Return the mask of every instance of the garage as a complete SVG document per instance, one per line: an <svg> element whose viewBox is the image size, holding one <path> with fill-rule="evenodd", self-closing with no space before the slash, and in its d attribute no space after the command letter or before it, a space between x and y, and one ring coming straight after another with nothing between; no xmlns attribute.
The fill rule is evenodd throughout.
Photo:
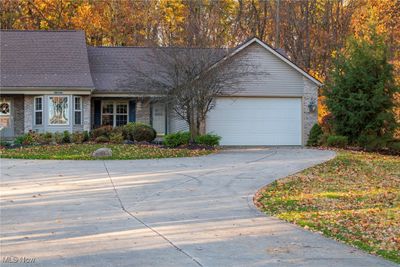
<svg viewBox="0 0 400 267"><path fill-rule="evenodd" d="M262 97L258 98L254 97L222 97L217 99L215 107L209 112L206 123L206 128L207 132L217 134L222 137L221 141L221 145L302 145L302 98L270 98Z"/></svg>

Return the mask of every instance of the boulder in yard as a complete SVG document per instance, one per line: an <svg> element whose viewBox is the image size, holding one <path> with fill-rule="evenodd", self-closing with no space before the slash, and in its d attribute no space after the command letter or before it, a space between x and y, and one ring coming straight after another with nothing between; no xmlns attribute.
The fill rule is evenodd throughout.
<svg viewBox="0 0 400 267"><path fill-rule="evenodd" d="M109 148L100 148L98 149L92 153L92 157L111 157L112 155L112 150Z"/></svg>

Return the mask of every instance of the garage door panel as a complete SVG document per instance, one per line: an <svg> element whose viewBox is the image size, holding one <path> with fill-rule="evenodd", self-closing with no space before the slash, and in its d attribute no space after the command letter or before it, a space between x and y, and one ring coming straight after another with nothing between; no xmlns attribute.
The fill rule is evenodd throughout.
<svg viewBox="0 0 400 267"><path fill-rule="evenodd" d="M220 98L216 100L216 106L209 114L207 120L207 131L215 133L222 136L221 145L301 145L301 98Z"/></svg>

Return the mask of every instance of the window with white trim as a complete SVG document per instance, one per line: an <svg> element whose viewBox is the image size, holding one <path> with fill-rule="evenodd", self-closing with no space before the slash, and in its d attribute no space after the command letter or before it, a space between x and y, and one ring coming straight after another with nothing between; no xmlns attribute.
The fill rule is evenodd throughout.
<svg viewBox="0 0 400 267"><path fill-rule="evenodd" d="M82 98L80 97L74 97L74 124L77 125L81 125L82 123Z"/></svg>
<svg viewBox="0 0 400 267"><path fill-rule="evenodd" d="M34 100L34 124L37 125L42 125L43 123L43 97L35 97Z"/></svg>
<svg viewBox="0 0 400 267"><path fill-rule="evenodd" d="M116 113L115 126L119 126L127 124L128 120L128 104L126 103L116 103Z"/></svg>
<svg viewBox="0 0 400 267"><path fill-rule="evenodd" d="M128 102L124 101L102 101L102 105L101 124L104 125L109 125L115 127L127 124L128 120Z"/></svg>
<svg viewBox="0 0 400 267"><path fill-rule="evenodd" d="M69 101L70 97L68 96L61 95L59 96L55 95L53 96L49 96L48 99L48 112L49 116L48 119L48 124L51 125L69 125L70 123L70 114L69 110L70 106Z"/></svg>

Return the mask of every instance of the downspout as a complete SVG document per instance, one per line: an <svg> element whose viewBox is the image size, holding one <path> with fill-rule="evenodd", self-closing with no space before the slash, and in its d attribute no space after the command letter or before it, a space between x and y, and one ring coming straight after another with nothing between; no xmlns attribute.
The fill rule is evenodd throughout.
<svg viewBox="0 0 400 267"><path fill-rule="evenodd" d="M168 103L166 103L165 106L165 124L164 135L168 134L168 127L169 129L168 124L168 114L169 116L168 109Z"/></svg>

